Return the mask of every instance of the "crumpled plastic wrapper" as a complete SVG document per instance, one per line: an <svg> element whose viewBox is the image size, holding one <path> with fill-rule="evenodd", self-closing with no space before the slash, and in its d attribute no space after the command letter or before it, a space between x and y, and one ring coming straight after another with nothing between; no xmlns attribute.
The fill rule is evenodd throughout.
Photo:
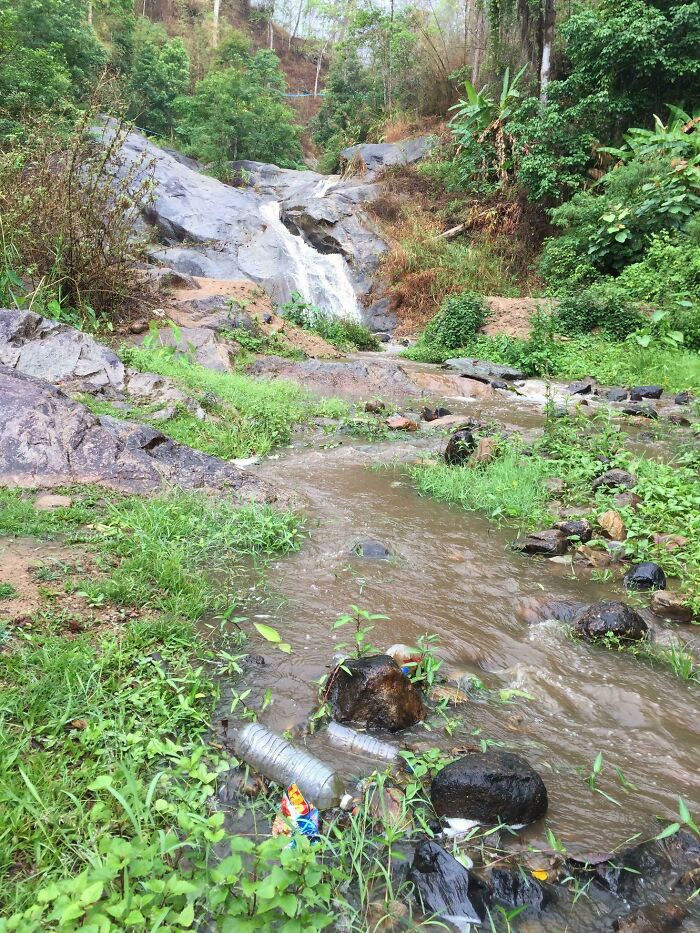
<svg viewBox="0 0 700 933"><path fill-rule="evenodd" d="M319 839L319 811L311 802L306 800L296 784L291 784L283 796L279 812L275 818L272 827L272 836L292 836L295 831L308 838L313 842ZM292 838L291 845L295 844Z"/></svg>

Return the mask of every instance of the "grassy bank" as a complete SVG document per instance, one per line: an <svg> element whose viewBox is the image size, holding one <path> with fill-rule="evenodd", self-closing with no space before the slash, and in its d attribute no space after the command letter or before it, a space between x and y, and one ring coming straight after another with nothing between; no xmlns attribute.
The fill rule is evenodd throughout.
<svg viewBox="0 0 700 933"><path fill-rule="evenodd" d="M267 454L276 447L289 442L294 428L320 417L340 417L347 413L347 405L335 399L315 399L294 383L278 379L271 380L255 379L241 373L215 372L162 348L138 348L123 348L122 356L127 363L143 372L155 373L171 379L201 405L211 418L202 420L179 405L175 417L157 423L158 429L180 442L224 459L228 459ZM154 407L134 406L133 415L140 421L148 421ZM107 404L86 400L92 410L115 413ZM117 415L125 417L121 410Z"/></svg>
<svg viewBox="0 0 700 933"><path fill-rule="evenodd" d="M632 341L612 341L596 336L556 339L536 335L527 340L500 335L493 337L478 335L462 348L447 348L419 341L417 345L403 352L403 356L413 360L438 363L448 358L471 357L519 367L528 375L568 380L592 377L602 384L619 386L660 384L669 391L680 391L690 389L700 393L700 355L696 352L653 346L644 348Z"/></svg>
<svg viewBox="0 0 700 933"><path fill-rule="evenodd" d="M460 467L448 466L441 459L425 461L409 471L420 493L507 521L520 529L540 530L551 522L550 499L590 515L594 525L597 517L610 509L618 513L625 527L623 547L625 556L634 561L653 560L660 564L668 576L677 578L690 603L700 612L700 461L696 450L680 452L667 463L634 453L627 445L628 439L619 426L604 414L591 418L575 415L548 419L542 436L525 455L519 438L501 439L498 456L489 463ZM641 501L623 506L614 500L619 489L591 489L594 479L612 467L628 470L637 478L634 491ZM600 526L592 546L605 549L605 537ZM562 487L553 492L547 487L547 478L559 479ZM670 535L674 547L666 546Z"/></svg>

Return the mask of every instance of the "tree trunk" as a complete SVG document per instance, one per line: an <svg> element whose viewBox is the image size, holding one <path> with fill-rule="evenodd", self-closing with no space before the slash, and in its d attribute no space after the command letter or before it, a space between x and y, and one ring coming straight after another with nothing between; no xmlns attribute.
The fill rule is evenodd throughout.
<svg viewBox="0 0 700 933"><path fill-rule="evenodd" d="M289 40L288 47L291 50L293 40L296 38L297 33L300 23L304 7L304 0L299 0L297 14L293 29L289 36Z"/></svg>
<svg viewBox="0 0 700 933"><path fill-rule="evenodd" d="M322 66L323 57L325 49L325 46L319 50L316 70L314 86L314 90L313 94L314 98L318 96L318 88L320 77L320 73Z"/></svg>
<svg viewBox="0 0 700 933"><path fill-rule="evenodd" d="M219 22L220 6L221 0L214 0L213 7L213 24L212 43L214 48L218 47L219 41Z"/></svg>
<svg viewBox="0 0 700 933"><path fill-rule="evenodd" d="M88 0L87 9L87 19L88 25L93 26L93 7L92 0Z"/></svg>
<svg viewBox="0 0 700 933"><path fill-rule="evenodd" d="M551 56L555 30L555 9L554 0L543 0L541 32L541 52L539 76L540 80L540 101L545 104L547 100L547 87L550 80L551 68Z"/></svg>
<svg viewBox="0 0 700 933"><path fill-rule="evenodd" d="M485 14L481 4L477 2L476 7L476 18L474 44L472 67L472 76L471 81L474 86L478 88L483 55L485 36Z"/></svg>

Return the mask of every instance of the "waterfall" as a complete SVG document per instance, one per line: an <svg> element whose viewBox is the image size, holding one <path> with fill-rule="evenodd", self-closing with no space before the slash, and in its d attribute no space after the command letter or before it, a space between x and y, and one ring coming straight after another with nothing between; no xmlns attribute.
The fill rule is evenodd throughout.
<svg viewBox="0 0 700 933"><path fill-rule="evenodd" d="M278 253L279 266L284 269L290 295L293 290L299 292L304 299L314 304L331 316L357 321L361 321L361 313L346 261L342 255L320 253L304 241L303 237L293 235L280 220L280 204L270 200L259 207L261 216L268 226L265 236L273 235Z"/></svg>

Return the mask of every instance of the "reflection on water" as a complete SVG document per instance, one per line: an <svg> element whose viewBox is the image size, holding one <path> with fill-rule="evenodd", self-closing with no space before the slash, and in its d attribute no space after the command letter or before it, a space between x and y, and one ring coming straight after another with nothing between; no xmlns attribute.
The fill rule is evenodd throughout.
<svg viewBox="0 0 700 933"><path fill-rule="evenodd" d="M563 843L610 849L635 832L648 830L655 815L673 817L679 794L693 807L700 797L697 752L700 728L698 691L664 670L653 669L638 660L572 640L560 624L544 621L527 624L517 612L522 597L555 596L587 602L612 595L610 586L572 578L571 570L512 553L507 546L513 535L482 518L417 496L408 478L392 470L370 470L351 448L334 451L301 451L262 468L269 477L283 473L285 484L306 500L311 532L300 553L271 564L267 572L267 587L276 600L273 621L294 648L289 658L266 651L267 667L256 672L256 689L273 688L275 701L261 718L280 731L303 721L315 704L316 681L331 665L336 642L346 639L331 631L332 622L353 603L391 618L376 622L370 639L382 649L396 642L413 643L425 631L439 634L441 654L452 675L475 674L489 687L521 689L532 697L503 704L489 700L461 706L467 732L474 730L524 753L544 775L550 795L549 824ZM365 561L349 553L350 544L363 535L386 543L396 556L392 561ZM589 790L583 782L600 750L606 763L599 787L621 802L619 807ZM419 730L413 734L450 748L457 740ZM625 792L614 769L618 767L639 790Z"/></svg>

